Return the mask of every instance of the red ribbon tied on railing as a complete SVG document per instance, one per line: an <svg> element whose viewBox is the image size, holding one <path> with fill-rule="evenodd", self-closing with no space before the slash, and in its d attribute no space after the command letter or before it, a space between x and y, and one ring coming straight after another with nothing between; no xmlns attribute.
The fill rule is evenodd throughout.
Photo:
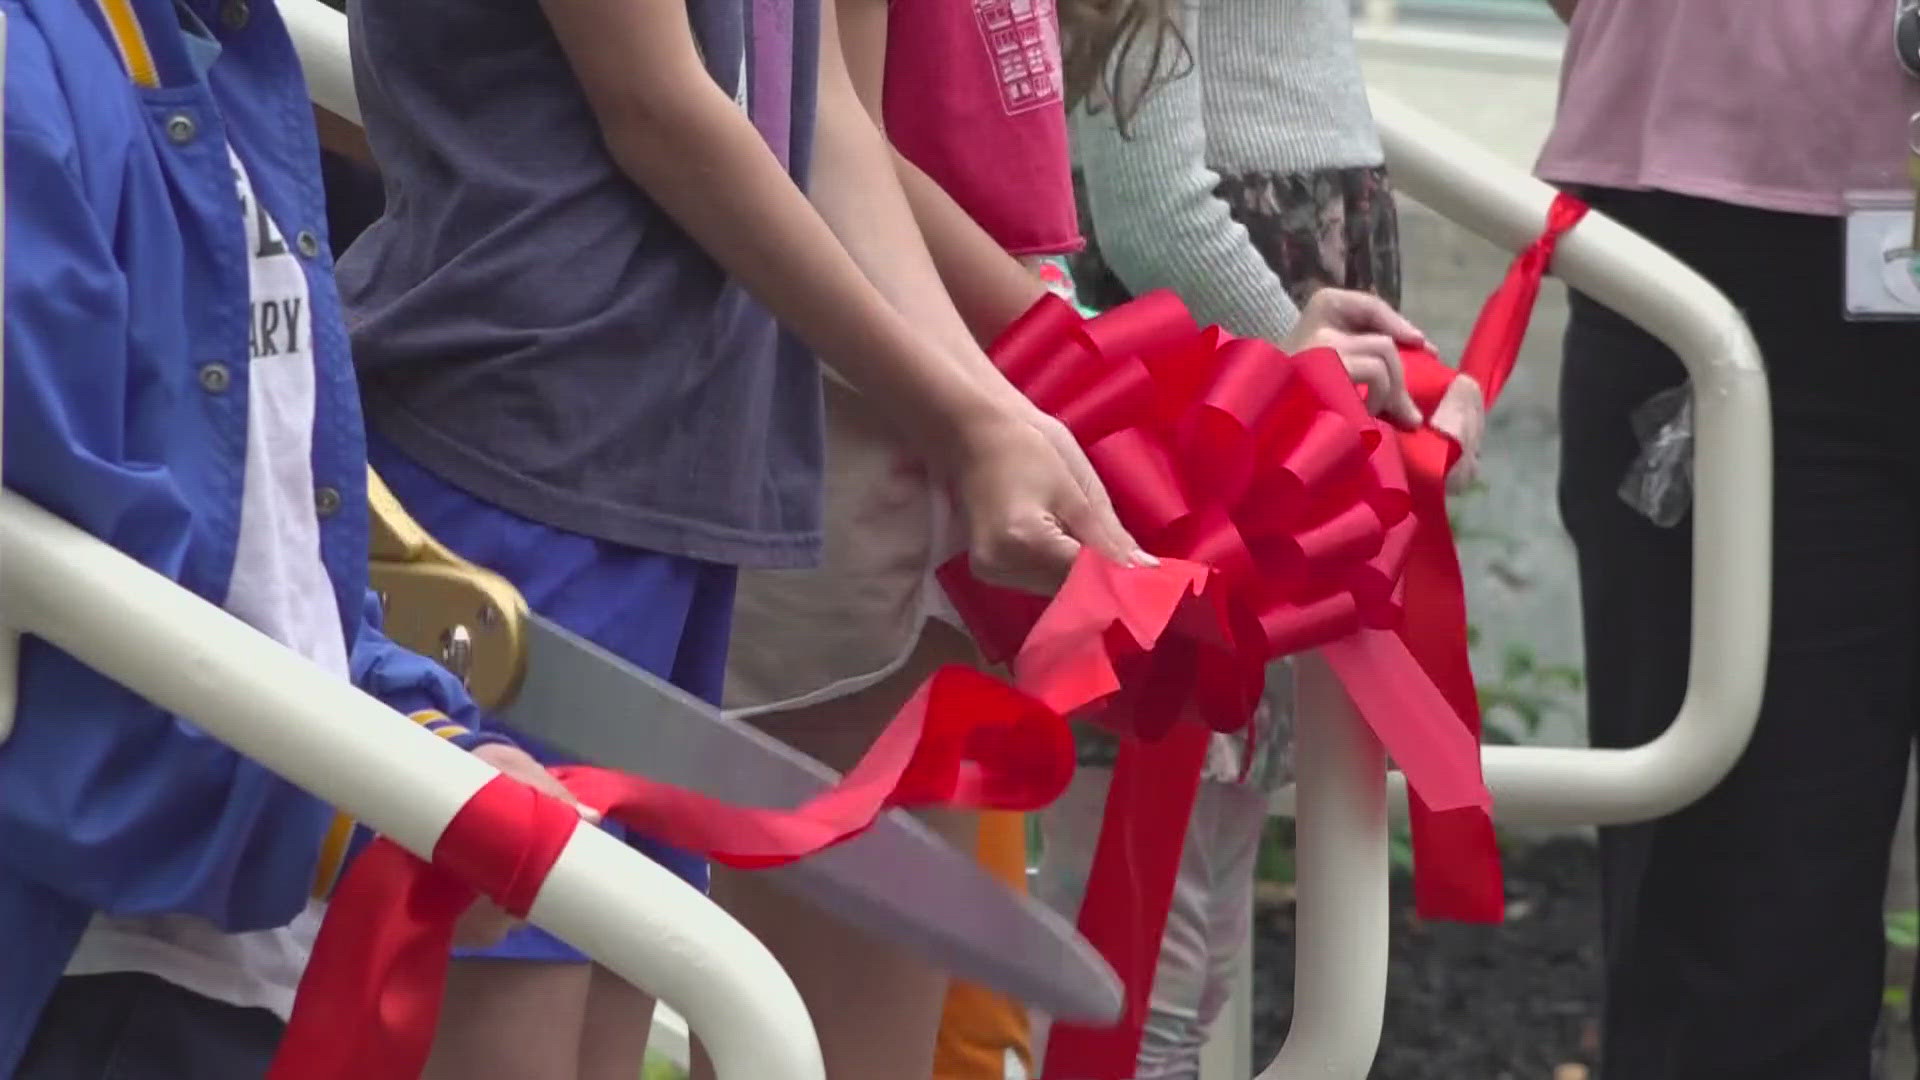
<svg viewBox="0 0 1920 1080"><path fill-rule="evenodd" d="M1462 450L1449 435L1430 427L1398 434L1409 477L1417 526L1406 567L1407 594L1413 598L1400 631L1401 638L1478 740L1483 725L1477 689L1469 661L1464 584L1446 507L1446 479ZM1425 350L1402 350L1408 388L1424 415L1431 416L1457 376L1471 377L1480 385L1486 410L1491 412L1515 366L1543 279L1559 240L1587 214L1586 204L1563 192L1551 203L1544 232L1518 255L1480 313L1456 371ZM1498 849L1491 820L1482 814L1438 811L1414 793L1411 801L1412 836L1416 859L1414 885L1417 910L1426 917L1490 923L1501 919L1506 901L1498 867Z"/></svg>
<svg viewBox="0 0 1920 1080"><path fill-rule="evenodd" d="M1246 726L1271 659L1319 648L1422 801L1437 810L1488 813L1475 738L1397 636L1405 599L1401 573L1417 528L1398 442L1366 410L1335 352L1320 349L1289 357L1267 344L1198 328L1175 297L1157 292L1088 321L1049 296L1004 334L992 353L1011 382L1069 427L1102 477L1122 521L1148 551L1209 568L1190 613L1151 643L1096 626L1120 673L1107 696L1079 701L1035 675L1035 652L1059 647L1045 624L1100 592L1084 561L1044 619L1040 602L978 582L960 558L942 568L941 581L990 659L1013 661L1019 684L1059 710L1098 705L1084 715L1124 736L1079 926L1128 985L1128 1013L1120 1027L1102 1030L1057 1024L1042 1075L1083 1080L1130 1076L1207 735ZM1107 594L1146 579L1129 576L1107 582Z"/></svg>
<svg viewBox="0 0 1920 1080"><path fill-rule="evenodd" d="M572 807L503 775L482 786L441 834L429 865L386 839L377 839L355 860L329 906L269 1080L415 1080L425 1064L437 1022L455 923L477 896L485 895L514 915L525 916L580 819ZM835 786L793 810L735 806L667 785L600 768L569 765L554 773L581 802L648 836L741 868L763 868L793 862L858 835L888 808L932 805L1018 811L1037 809L1058 797L1072 776L1072 737L1058 713L980 672L952 666L936 672L899 713L860 762Z"/></svg>

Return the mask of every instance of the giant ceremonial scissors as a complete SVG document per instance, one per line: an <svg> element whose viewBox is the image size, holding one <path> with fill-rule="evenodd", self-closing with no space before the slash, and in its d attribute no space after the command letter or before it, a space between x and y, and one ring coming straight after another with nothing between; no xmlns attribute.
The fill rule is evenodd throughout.
<svg viewBox="0 0 1920 1080"><path fill-rule="evenodd" d="M442 661L466 680L477 701L509 727L584 760L741 805L792 807L833 785L839 775L820 763L531 611L511 584L447 551L412 520L376 475L368 475L374 582L388 608L387 630L394 640ZM797 863L771 870L783 886L857 925L914 949L952 973L1019 999L1060 1018L1100 1024L1118 1018L1122 996L1115 973L1065 918L994 880L969 853L956 850L904 811L883 814L866 833Z"/></svg>

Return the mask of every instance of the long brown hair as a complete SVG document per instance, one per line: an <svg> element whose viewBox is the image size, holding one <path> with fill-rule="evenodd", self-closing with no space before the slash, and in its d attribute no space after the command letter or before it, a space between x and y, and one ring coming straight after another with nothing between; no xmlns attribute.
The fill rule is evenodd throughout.
<svg viewBox="0 0 1920 1080"><path fill-rule="evenodd" d="M1060 0L1058 9L1062 41L1064 89L1068 111L1084 106L1090 114L1110 107L1122 137L1144 100L1160 84L1188 73L1193 56L1181 30L1178 5L1196 0ZM1148 48L1144 69L1132 74L1135 49Z"/></svg>

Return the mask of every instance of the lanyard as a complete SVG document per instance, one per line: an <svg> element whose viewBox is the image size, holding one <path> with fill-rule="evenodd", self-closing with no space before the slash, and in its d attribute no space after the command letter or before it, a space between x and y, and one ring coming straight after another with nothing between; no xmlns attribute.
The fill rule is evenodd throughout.
<svg viewBox="0 0 1920 1080"><path fill-rule="evenodd" d="M1920 80L1920 0L1894 0L1894 42L1897 59L1909 76Z"/></svg>

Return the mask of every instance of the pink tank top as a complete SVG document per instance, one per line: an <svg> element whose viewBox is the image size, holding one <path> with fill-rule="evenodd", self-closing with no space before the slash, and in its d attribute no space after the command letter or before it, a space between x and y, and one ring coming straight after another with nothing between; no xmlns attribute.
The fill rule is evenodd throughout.
<svg viewBox="0 0 1920 1080"><path fill-rule="evenodd" d="M1658 189L1766 209L1825 215L1841 213L1844 191L1856 188L1909 189L1906 142L1909 116L1920 109L1920 84L1907 76L1894 57L1892 0L1579 0L1566 52L1557 120L1537 166L1544 179L1634 189Z"/></svg>
<svg viewBox="0 0 1920 1080"><path fill-rule="evenodd" d="M1060 48L1054 0L891 0L884 89L886 130L898 151L923 170L1007 250L1016 255L1064 254L1081 248L1074 200L1062 87Z"/></svg>

